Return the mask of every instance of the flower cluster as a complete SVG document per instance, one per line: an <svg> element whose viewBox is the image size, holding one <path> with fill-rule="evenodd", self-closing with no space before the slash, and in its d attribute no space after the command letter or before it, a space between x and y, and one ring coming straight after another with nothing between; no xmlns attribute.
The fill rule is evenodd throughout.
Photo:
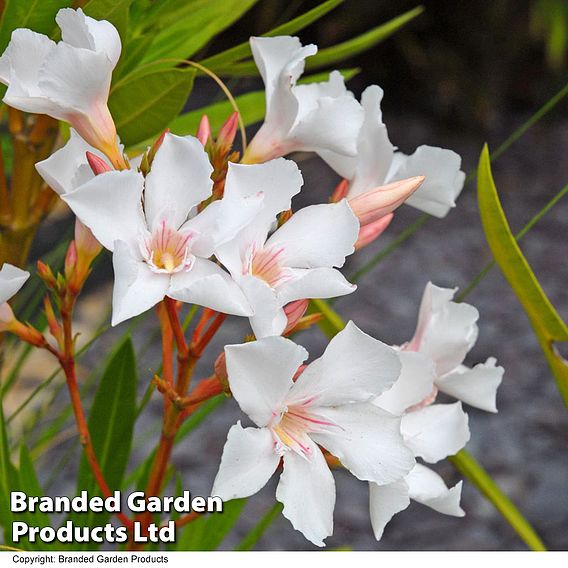
<svg viewBox="0 0 568 568"><path fill-rule="evenodd" d="M68 142L35 168L76 215L78 228L68 273L80 271L76 293L101 245L112 253L114 272L112 322L114 326L167 300L199 305L211 311L248 318L255 340L225 347L223 381L254 427L232 426L211 493L227 500L253 495L282 467L276 497L293 526L319 547L333 531L334 481L329 467L344 467L360 480L369 481L371 521L378 540L391 516L405 508L411 498L443 513L461 516L459 484L450 490L436 473L415 460L434 463L462 449L469 439L468 419L459 401L495 412L495 393L504 371L491 359L470 369L462 363L476 340L478 312L470 305L453 302L453 291L427 284L414 337L402 346L388 346L364 333L351 322L331 340L323 355L306 366L307 351L284 336L298 330L309 300L349 295L356 289L339 270L355 250L372 242L386 228L396 208L405 202L440 218L449 212L464 183L459 156L450 150L421 145L411 157L396 151L389 138L379 109L383 91L375 85L365 89L360 103L346 88L341 74L335 70L324 83L297 84L307 58L318 50L291 37L251 38L251 50L266 87L266 118L241 159L231 152L237 121L231 116L214 145L205 120L197 137L164 133L140 158L127 158L107 106L111 73L121 53L120 38L111 23L91 19L78 10L64 9L57 16L63 39L58 43L29 30L16 30L0 62L0 80L9 86L4 101L13 107L67 121L72 127ZM316 153L343 178L329 202L295 209L292 199L302 190L303 180L296 162L283 157L298 150ZM0 319L3 330L13 331L17 321L6 302L23 284L28 273L7 265L0 271ZM434 403L439 391L460 400L450 404ZM86 254L90 262L77 269ZM158 383L164 393L171 387Z"/></svg>

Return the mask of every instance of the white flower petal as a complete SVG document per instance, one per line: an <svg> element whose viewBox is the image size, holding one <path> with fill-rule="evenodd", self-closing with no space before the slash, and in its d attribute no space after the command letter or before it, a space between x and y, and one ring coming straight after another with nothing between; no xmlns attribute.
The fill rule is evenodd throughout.
<svg viewBox="0 0 568 568"><path fill-rule="evenodd" d="M335 98L343 96L353 97L353 94L347 90L343 77L339 71L336 70L331 72L327 81L321 82L314 82L295 86L291 89L299 102L298 115L296 120L300 121L310 113L318 108L318 102L322 97Z"/></svg>
<svg viewBox="0 0 568 568"><path fill-rule="evenodd" d="M465 181L465 174L461 169L461 157L451 150L424 145L417 148L413 155L407 156L401 153L395 155L392 171L389 175L389 181L394 181L421 174L427 178L420 188L405 202L420 210L440 218L445 217L451 208L455 206L455 201L461 192Z"/></svg>
<svg viewBox="0 0 568 568"><path fill-rule="evenodd" d="M359 231L359 222L345 199L338 203L314 205L301 209L297 212L268 239L266 247L283 247L282 263L286 266L297 268L336 267L342 267L346 257L354 252L354 245L357 239Z"/></svg>
<svg viewBox="0 0 568 568"><path fill-rule="evenodd" d="M284 466L276 492L276 497L284 506L283 515L289 519L295 529L303 533L305 537L317 546L324 547L324 539L333 533L333 513L335 502L335 485L333 477L322 453L314 443L311 448L311 454L309 458L305 458L292 451L284 453Z"/></svg>
<svg viewBox="0 0 568 568"><path fill-rule="evenodd" d="M252 315L252 311L244 294L228 273L213 262L202 258L196 258L190 270L176 273L172 275L170 288L167 295L174 299L207 307L220 312L233 315L248 316Z"/></svg>
<svg viewBox="0 0 568 568"><path fill-rule="evenodd" d="M321 157L341 176L350 181L349 197L354 197L384 184L392 162L394 153L394 147L389 139L386 127L382 121L382 115L380 106L384 91L375 85L371 85L362 94L361 103L364 110L364 120L357 137L357 155L352 157L330 152L320 152Z"/></svg>
<svg viewBox="0 0 568 568"><path fill-rule="evenodd" d="M248 497L258 492L267 482L276 470L280 461L280 457L274 450L274 440L269 430L262 428L242 428L240 421L230 428L224 448L220 466L211 491L211 496L218 496L225 501L238 498Z"/></svg>
<svg viewBox="0 0 568 568"><path fill-rule="evenodd" d="M94 176L86 158L86 152L88 151L104 159L104 155L81 138L74 129L71 128L69 141L61 148L52 154L46 159L35 164L36 169L40 175L52 189L61 195L69 192L90 180Z"/></svg>
<svg viewBox="0 0 568 568"><path fill-rule="evenodd" d="M113 67L117 64L121 51L121 42L120 37L115 27L109 22L105 20L99 21L85 15L81 9L74 10L69 8L63 8L57 13L56 21L60 28L62 33L62 40L67 43L75 47L88 49L92 51L104 52L112 63Z"/></svg>
<svg viewBox="0 0 568 568"><path fill-rule="evenodd" d="M249 319L253 332L257 339L265 337L281 335L287 324L287 318L283 308L283 303L279 301L275 292L262 280L253 276L245 276L238 279L239 283L253 311L253 315Z"/></svg>
<svg viewBox="0 0 568 568"><path fill-rule="evenodd" d="M144 198L146 217L151 230L165 219L173 229L178 229L186 220L192 208L211 195L213 183L211 176L213 170L206 152L197 138L190 136L182 137L167 133L153 160L151 170L146 178Z"/></svg>
<svg viewBox="0 0 568 568"><path fill-rule="evenodd" d="M138 315L150 309L164 298L170 282L170 276L166 274L160 274L152 272L147 264L135 258L132 254L129 245L122 241L115 241L113 258L114 276L112 326L114 326L130 318Z"/></svg>
<svg viewBox="0 0 568 568"><path fill-rule="evenodd" d="M437 379L436 384L441 391L477 408L490 412L497 412L496 401L496 391L501 383L504 371L503 367L496 365L496 359L491 357L484 363L477 364L472 369L461 365L453 371Z"/></svg>
<svg viewBox="0 0 568 568"><path fill-rule="evenodd" d="M226 198L234 199L254 196L259 194L263 195L262 219L273 221L276 215L291 208L291 199L300 192L303 182L302 174L295 162L280 158L260 164L240 164L230 163L225 186L225 194Z"/></svg>
<svg viewBox="0 0 568 568"><path fill-rule="evenodd" d="M290 302L299 299L333 298L349 294L356 290L356 285L350 284L338 270L331 268L315 268L313 269L287 269L288 273L292 275L292 279L279 286L277 290L277 296L280 304L285 305Z"/></svg>
<svg viewBox="0 0 568 568"><path fill-rule="evenodd" d="M317 48L314 44L303 47L297 37L280 36L278 37L250 37L250 44L253 57L265 84L266 102L266 116L265 123L282 134L287 133L296 118L298 103L291 91L291 87L303 72L304 68L304 58L316 54Z"/></svg>
<svg viewBox="0 0 568 568"><path fill-rule="evenodd" d="M415 455L430 463L435 463L449 456L454 455L466 445L470 438L470 433L468 425L468 415L463 411L461 401L451 404L434 404L425 408L407 413L402 418L401 429L406 445L411 448Z"/></svg>
<svg viewBox="0 0 568 568"><path fill-rule="evenodd" d="M45 96L59 106L60 111L50 111L50 115L57 119L64 120L74 123L75 116L78 112L90 117L94 109L102 105L106 107L113 66L105 52L95 52L85 49L76 48L63 42L58 42L47 56L43 65L39 72L39 87Z"/></svg>
<svg viewBox="0 0 568 568"><path fill-rule="evenodd" d="M305 349L282 337L271 337L240 345L230 345L225 347L226 361L229 383L234 397L243 411L260 427L267 425L271 420L281 412L284 400L292 384L292 378L308 355Z"/></svg>
<svg viewBox="0 0 568 568"><path fill-rule="evenodd" d="M106 248L112 251L116 240L124 241L134 247L138 247L139 237L146 231L146 227L141 202L144 179L142 174L129 170L122 171L110 171L96 176L86 183L69 193L62 195L62 199L68 204L83 224L90 228L97 240Z"/></svg>
<svg viewBox="0 0 568 568"><path fill-rule="evenodd" d="M460 506L460 502L462 485L461 481L449 490L443 480L439 475L430 469L417 463L414 468L405 479L409 489L409 494L412 499L437 511L444 514L458 517L462 517L466 514Z"/></svg>
<svg viewBox="0 0 568 568"><path fill-rule="evenodd" d="M349 196L353 197L373 188L384 184L393 159L394 147L389 139L386 127L382 121L381 103L383 96L382 88L372 84L362 93L361 102L365 115L364 121L358 136L357 155L357 164L354 176L351 181Z"/></svg>
<svg viewBox="0 0 568 568"><path fill-rule="evenodd" d="M29 277L30 273L17 267L5 262L0 270L0 305L6 302L20 290Z"/></svg>
<svg viewBox="0 0 568 568"><path fill-rule="evenodd" d="M39 72L46 59L55 47L55 43L44 35L22 28L13 31L10 42L0 60L0 79L8 88L3 100L8 105L27 112L50 113L54 107L53 103L46 99L39 87Z"/></svg>
<svg viewBox="0 0 568 568"><path fill-rule="evenodd" d="M363 109L350 93L336 98L322 97L317 102L317 108L306 114L292 129L289 134L289 145L291 150L313 151L317 152L322 149L350 156L355 156L357 152L357 136L363 120Z"/></svg>
<svg viewBox="0 0 568 568"><path fill-rule="evenodd" d="M400 419L369 403L356 403L333 407L314 407L313 411L338 426L323 433L314 433L310 435L312 439L336 456L347 469L360 480L371 481L381 485L388 484L398 480L405 476L415 464L411 451L405 446L400 431Z"/></svg>
<svg viewBox="0 0 568 568"><path fill-rule="evenodd" d="M413 338L404 349L414 351L419 351L426 354L436 363L438 376L443 375L453 370L462 363L466 355L475 343L478 333L477 321L479 317L479 313L475 307L465 303L457 303L452 301L457 289L440 288L428 282L423 295L416 330Z"/></svg>
<svg viewBox="0 0 568 568"><path fill-rule="evenodd" d="M182 226L182 230L189 230L195 233L192 246L192 251L199 256L208 257L225 245L234 243L239 232L247 230L250 225L258 216L262 212L263 200L261 195L252 196L234 199L226 196L209 204L205 209ZM240 273L240 263L236 273ZM229 245L229 251L233 249Z"/></svg>
<svg viewBox="0 0 568 568"><path fill-rule="evenodd" d="M427 355L420 353L400 351L398 355L402 364L401 375L391 388L372 402L378 406L394 414L399 415L412 406L420 403L432 393L436 376L434 364Z"/></svg>
<svg viewBox="0 0 568 568"><path fill-rule="evenodd" d="M295 401L299 404L303 401L313 399L313 406L334 406L354 402L367 401L383 392L397 380L401 367L398 355L392 348L362 332L351 320L344 329L331 340L322 356L311 363L304 370L294 385L289 397L289 402Z"/></svg>
<svg viewBox="0 0 568 568"><path fill-rule="evenodd" d="M400 480L393 483L381 486L374 483L369 484L370 517L373 530L376 539L380 540L383 535L385 527L396 514L406 509L410 503L410 499L408 493L408 486L404 480Z"/></svg>

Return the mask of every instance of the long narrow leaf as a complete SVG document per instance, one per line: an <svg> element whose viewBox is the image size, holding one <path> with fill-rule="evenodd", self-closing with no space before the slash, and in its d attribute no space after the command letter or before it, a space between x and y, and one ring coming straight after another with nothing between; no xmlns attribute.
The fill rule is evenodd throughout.
<svg viewBox="0 0 568 568"><path fill-rule="evenodd" d="M235 550L240 551L245 551L252 550L265 532L276 518L280 515L283 509L283 505L277 501L269 510L245 537L241 541Z"/></svg>
<svg viewBox="0 0 568 568"><path fill-rule="evenodd" d="M318 20L339 5L345 0L328 0L284 24L281 25L262 35L264 37L271 37L281 35L292 35ZM206 59L200 62L207 68L213 69L230 64L250 56L251 52L249 42L244 42L236 46Z"/></svg>
<svg viewBox="0 0 568 568"><path fill-rule="evenodd" d="M423 6L418 6L385 23L374 28L361 35L339 44L323 49L319 50L315 56L307 59L306 64L306 69L309 70L328 66L355 56L370 49L379 43L385 40L411 21L421 14L424 10Z"/></svg>
<svg viewBox="0 0 568 568"><path fill-rule="evenodd" d="M203 47L214 37L240 18L255 4L258 0L223 0L223 2L207 2L174 21L164 29L158 33L147 52L143 60L144 63L155 61L165 58L175 58L184 59L189 58Z"/></svg>
<svg viewBox="0 0 568 568"><path fill-rule="evenodd" d="M543 551L547 549L530 524L525 520L516 507L508 497L502 493L491 477L468 452L462 450L454 456L449 457L450 462L455 466L457 470L470 480L497 509L532 551Z"/></svg>
<svg viewBox="0 0 568 568"><path fill-rule="evenodd" d="M112 491L120 488L130 454L136 408L136 389L137 377L135 356L131 340L128 336L116 349L103 375L89 415L88 425L95 453L106 481ZM83 456L78 477L78 491L85 490L91 495L101 494L85 459ZM85 525L92 526L104 523L104 515L90 513L86 516Z"/></svg>
<svg viewBox="0 0 568 568"><path fill-rule="evenodd" d="M329 66L344 61L372 48L379 43L385 40L424 11L422 7L418 7L376 27L361 35L339 44L319 50L316 55L306 60L306 70L311 70ZM258 74L258 70L254 61L244 61L246 62L221 65L214 68L215 72L221 75L232 76L254 76Z"/></svg>
<svg viewBox="0 0 568 568"><path fill-rule="evenodd" d="M203 516L187 526L179 538L177 550L192 551L210 551L218 549L226 536L230 531L240 516L245 505L248 499L236 499L224 503L223 513L213 513L207 516Z"/></svg>
<svg viewBox="0 0 568 568"><path fill-rule="evenodd" d="M555 377L565 404L568 408L568 364L555 349L555 342L568 342L568 328L560 317L544 292L517 243L511 231L500 202L492 175L488 147L484 146L480 158L478 170L478 201L481 218L486 238L496 261L526 312L550 367Z"/></svg>

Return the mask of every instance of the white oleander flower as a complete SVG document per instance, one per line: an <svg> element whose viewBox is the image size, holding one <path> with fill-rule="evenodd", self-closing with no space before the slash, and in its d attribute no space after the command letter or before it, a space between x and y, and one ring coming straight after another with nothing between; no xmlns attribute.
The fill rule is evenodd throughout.
<svg viewBox="0 0 568 568"><path fill-rule="evenodd" d="M11 323L15 322L15 317L11 308L7 302L18 292L30 276L29 272L23 270L5 262L0 270L0 331L4 331L8 329Z"/></svg>
<svg viewBox="0 0 568 568"><path fill-rule="evenodd" d="M459 155L450 150L425 145L421 146L410 156L397 152L389 139L386 126L382 123L381 102L384 93L378 86L374 85L367 88L362 94L361 103L364 110L364 120L356 138L357 153L354 157L327 150L317 152L337 173L350 182L348 197L352 198L367 192L377 187L414 176L425 176L425 180L419 189L405 200L407 204L440 218L446 216L462 189L465 181L465 174L460 170L461 160Z"/></svg>
<svg viewBox="0 0 568 568"><path fill-rule="evenodd" d="M305 58L316 54L318 48L314 45L302 46L298 37L280 36L276 37L251 37L250 43L254 59L265 84L266 98L266 114L264 122L246 150L244 161L249 163L262 162L296 151L310 151L327 150L353 156L356 152L356 136L363 119L363 110L345 86L343 78L338 71L331 72L328 82L297 85L296 82L303 72Z"/></svg>
<svg viewBox="0 0 568 568"><path fill-rule="evenodd" d="M333 532L333 512L335 501L335 482L320 446L338 458L345 467L359 479L387 485L405 476L414 465L412 454L403 443L400 431L400 419L370 403L371 399L391 386L400 373L400 363L393 349L365 334L351 322L330 343L322 356L305 367L294 383L294 377L308 354L303 348L282 337L271 337L241 345L232 345L225 348L228 378L232 393L241 408L257 426L244 428L238 423L230 429L219 469L211 493L225 500L247 497L256 493L265 485L283 460L283 469L275 496L284 506L283 513L304 536L318 546L324 546L323 540Z"/></svg>
<svg viewBox="0 0 568 568"><path fill-rule="evenodd" d="M412 351L426 354L434 361L436 368L435 388L472 406L490 412L496 412L496 391L501 382L504 371L502 367L496 365L496 359L490 356L485 363L480 363L471 368L463 365L463 361L476 342L478 335L477 321L480 313L474 306L466 303L459 303L452 301L457 289L440 288L429 282L424 291L420 307L416 331L411 341L400 347L405 351Z"/></svg>
<svg viewBox="0 0 568 568"><path fill-rule="evenodd" d="M478 311L469 304L452 302L456 290L440 288L428 283L423 296L416 331L412 340L401 347L399 353L402 365L400 378L391 389L375 399L374 403L388 411L401 416L401 431L405 441L416 457L432 464L456 453L465 446L470 436L467 414L462 410L461 401L489 412L496 412L496 391L502 379L503 367L496 367L494 357L470 369L461 364L476 341L478 333L477 323ZM405 509L412 499L444 514L463 517L464 513L459 504L461 495L461 482L449 489L438 474L420 463L403 479L385 486L370 485L370 502L371 520L376 538L380 539L386 525L395 514ZM439 390L460 400L451 404L434 404Z"/></svg>
<svg viewBox="0 0 568 568"><path fill-rule="evenodd" d="M27 112L47 115L70 123L88 143L104 152L112 158L116 158L116 128L107 106L112 72L118 61L121 51L121 41L117 31L112 24L105 20L99 21L85 15L81 9L64 8L57 13L56 20L61 30L62 41L56 43L46 36L24 28L14 30L10 42L0 59L0 81L9 87L3 99L8 106Z"/></svg>
<svg viewBox="0 0 568 568"><path fill-rule="evenodd" d="M213 182L210 178L212 167L200 142L192 136L180 137L167 133L154 158L151 170L146 177L134 170L112 171L102 173L76 188L62 194L62 198L105 248L113 252L115 279L113 299L113 325L148 310L166 296L186 302L196 303L224 313L250 316L252 312L244 295L226 271L209 259L215 248L234 236L256 213L262 200L262 194L245 194L229 165L224 199L210 203L200 212L200 204L211 196ZM249 166L251 179L256 179L256 187L261 188L263 179L261 166Z"/></svg>
<svg viewBox="0 0 568 568"><path fill-rule="evenodd" d="M284 306L296 300L335 297L351 293L357 288L348 282L339 271L334 268L343 266L346 256L353 253L359 230L359 222L345 200L335 204L323 204L306 207L296 212L284 224L269 235L275 224L276 216L279 212L289 210L292 196L299 192L302 182L301 174L294 162L281 159L261 164L265 172L265 182L270 188L272 199L264 199L261 210L251 222L233 238L215 250L215 254L241 288L253 311L250 323L257 338L282 334L287 324ZM241 184L254 188L254 184L247 182L251 165L235 165L232 171L242 179ZM281 160L288 166L288 172L282 172Z"/></svg>

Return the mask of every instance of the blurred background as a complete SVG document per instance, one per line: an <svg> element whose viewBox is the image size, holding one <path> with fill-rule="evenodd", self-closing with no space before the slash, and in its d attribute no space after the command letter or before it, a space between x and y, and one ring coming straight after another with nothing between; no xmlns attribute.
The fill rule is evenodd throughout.
<svg viewBox="0 0 568 568"><path fill-rule="evenodd" d="M508 0L459 2L423 1L424 12L389 39L345 65L360 68L360 73L348 83L357 96L370 83L384 88L383 117L393 143L408 154L422 143L450 148L461 154L465 173L474 171L484 141L494 150L567 83L568 3L562 0ZM480 310L480 338L466 362L471 365L494 355L506 370L498 396L497 416L469 409L472 439L466 448L487 468L552 549L568 549L568 416L527 319L498 269L494 269L466 299ZM469 183L445 220L430 219L419 231L360 280L358 293L336 302L337 311L386 343L401 343L412 336L423 288L429 280L440 286L465 288L490 258L478 217L474 183ZM367 550L520 550L525 547L512 530L468 482L464 482L463 503L467 516L462 519L447 517L414 503L390 523L380 544L374 540L368 518L368 486L343 472L337 472L336 529L327 546ZM493 165L495 180L513 231L517 231L568 182L568 99L561 102L508 149ZM523 240L522 247L543 287L562 317L568 320L568 199L562 200ZM208 494L218 464L228 428L243 415L230 399L174 452L174 462L193 494ZM413 1L349 0L300 34L302 41L324 47L349 38L417 6ZM210 55L271 28L320 3L313 1L263 0L200 55ZM69 491L79 446L70 421L68 434L42 449L49 494ZM297 155L307 188L295 206L326 200L338 179L317 157ZM108 256L94 274L80 313L83 330L93 329L109 299L112 275ZM375 243L351 258L344 272L349 277L419 217L419 212L403 206L388 231ZM151 340L156 321L150 316L133 334L140 351L141 392L160 361L159 342ZM280 516L260 541L258 549L310 550L315 549ZM274 482L248 501L244 515L223 547L230 549L274 502ZM147 410L137 436L136 457L143 458L158 435L161 402L157 397ZM68 217L54 216L43 225L34 245L33 257L41 257L71 225ZM20 390L7 401L14 409L45 373L45 360L29 363ZM222 96L209 80L198 80L187 107L198 108ZM246 324L231 317L211 349L212 355L226 343L240 342ZM94 367L126 325L104 337L82 362L84 374ZM297 336L314 357L320 355L326 342L316 330ZM41 425L48 429L67 401L63 390L59 397L45 399L50 408ZM259 88L259 80L243 79L229 84L236 94ZM450 485L461 479L450 464L435 466ZM202 361L204 376L211 372Z"/></svg>

